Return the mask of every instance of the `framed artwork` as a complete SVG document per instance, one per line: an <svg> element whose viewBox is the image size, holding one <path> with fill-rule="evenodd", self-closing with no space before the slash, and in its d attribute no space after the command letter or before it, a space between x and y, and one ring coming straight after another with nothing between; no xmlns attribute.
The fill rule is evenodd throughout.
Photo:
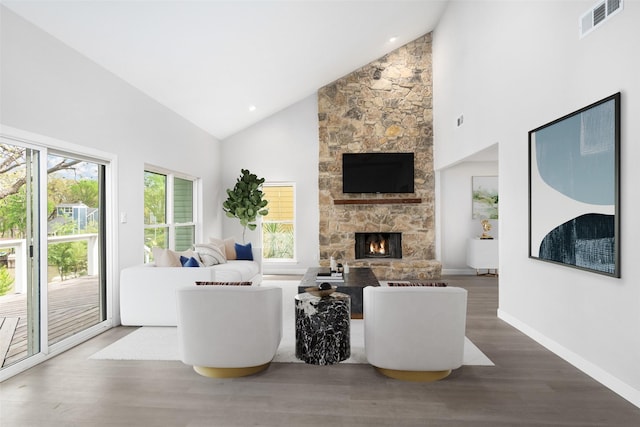
<svg viewBox="0 0 640 427"><path fill-rule="evenodd" d="M620 92L608 97L529 132L529 257L619 278L620 274L620 217L619 213L620 149Z"/></svg>
<svg viewBox="0 0 640 427"><path fill-rule="evenodd" d="M472 176L472 219L498 219L498 176Z"/></svg>

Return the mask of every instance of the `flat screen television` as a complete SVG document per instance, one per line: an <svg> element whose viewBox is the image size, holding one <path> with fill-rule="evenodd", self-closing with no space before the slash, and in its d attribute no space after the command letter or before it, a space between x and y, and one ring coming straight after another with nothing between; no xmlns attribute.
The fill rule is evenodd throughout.
<svg viewBox="0 0 640 427"><path fill-rule="evenodd" d="M342 158L343 184L343 193L414 193L414 153L395 153L344 153Z"/></svg>

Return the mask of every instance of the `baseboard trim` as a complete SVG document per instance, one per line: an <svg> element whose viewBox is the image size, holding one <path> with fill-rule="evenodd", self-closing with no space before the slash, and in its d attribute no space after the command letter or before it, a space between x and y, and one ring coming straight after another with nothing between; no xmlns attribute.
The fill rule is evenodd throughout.
<svg viewBox="0 0 640 427"><path fill-rule="evenodd" d="M640 391L607 372L598 366L586 360L582 357L541 333L503 310L497 309L497 317L514 327L540 344L575 367L599 382L640 409Z"/></svg>
<svg viewBox="0 0 640 427"><path fill-rule="evenodd" d="M474 275L476 274L476 270L472 269L442 269L441 274L442 275Z"/></svg>
<svg viewBox="0 0 640 427"><path fill-rule="evenodd" d="M263 269L262 274L265 275L304 275L308 269L305 268L288 268L284 267L266 266L263 263Z"/></svg>

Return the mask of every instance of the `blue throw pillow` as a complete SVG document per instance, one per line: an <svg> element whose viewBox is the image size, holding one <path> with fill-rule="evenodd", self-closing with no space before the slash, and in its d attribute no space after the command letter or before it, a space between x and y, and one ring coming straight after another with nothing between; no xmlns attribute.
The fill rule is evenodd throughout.
<svg viewBox="0 0 640 427"><path fill-rule="evenodd" d="M193 257L188 258L184 256L180 256L180 260L183 267L198 267L200 266L197 260Z"/></svg>
<svg viewBox="0 0 640 427"><path fill-rule="evenodd" d="M240 260L246 260L253 261L252 248L251 243L249 243L245 245L241 245L237 243L235 243L235 249L237 258L235 259Z"/></svg>

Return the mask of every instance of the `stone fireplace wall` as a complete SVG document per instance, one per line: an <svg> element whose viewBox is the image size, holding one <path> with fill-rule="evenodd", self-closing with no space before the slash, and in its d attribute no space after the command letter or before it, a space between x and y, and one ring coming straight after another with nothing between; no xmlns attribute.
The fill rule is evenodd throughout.
<svg viewBox="0 0 640 427"><path fill-rule="evenodd" d="M319 148L320 263L326 266L331 255L341 262L348 262L350 266L370 266L380 280L417 279L440 278L441 264L435 260L434 197L432 98L431 34L427 34L342 78L320 89L318 93L319 128L320 141ZM342 154L346 152L353 153L376 152L413 152L415 156L415 194L342 194ZM402 232L402 260L355 260L355 232Z"/></svg>

